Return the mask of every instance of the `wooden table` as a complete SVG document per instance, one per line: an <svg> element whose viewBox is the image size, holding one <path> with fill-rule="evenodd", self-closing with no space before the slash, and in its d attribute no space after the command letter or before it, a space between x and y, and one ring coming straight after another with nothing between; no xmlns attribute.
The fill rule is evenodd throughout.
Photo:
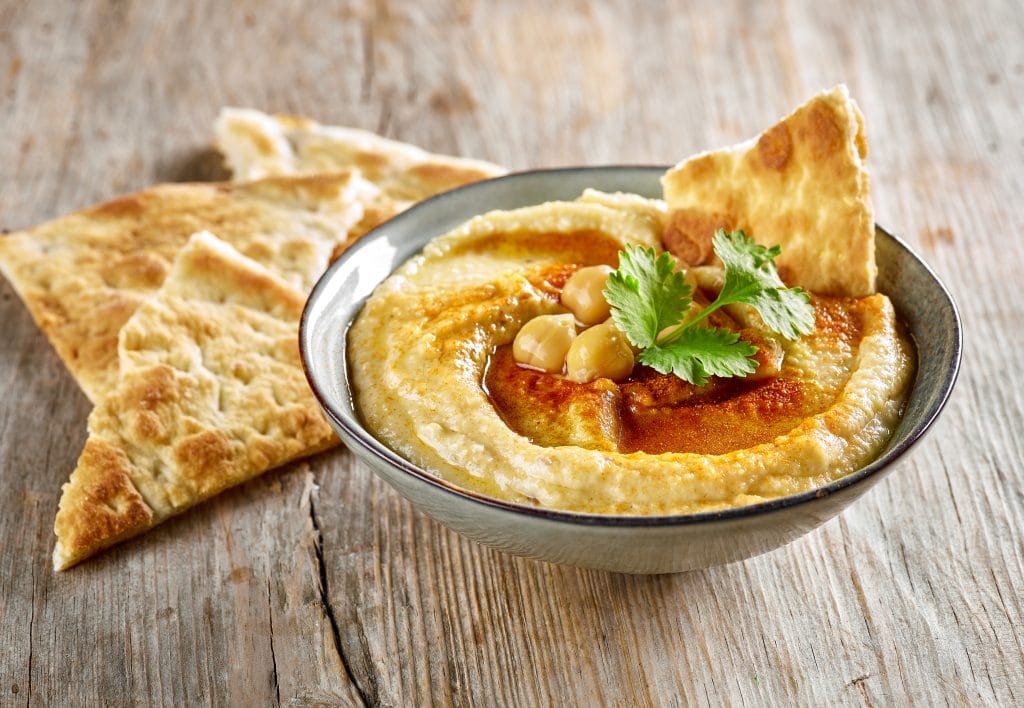
<svg viewBox="0 0 1024 708"><path fill-rule="evenodd" d="M60 492L83 444L89 405L6 282L0 295L0 704L425 704L949 703L986 705L1024 703L1024 295L1024 41L1024 6L1014 0L975 2L802 0L777 4L721 0L672 9L645 3L356 3L339 8L300 3L101 2L7 1L0 4L0 227L19 228L157 181L210 178L217 170L208 147L213 116L225 103L305 114L333 123L363 127L435 150L482 157L511 167L620 162L662 163L752 135L820 88L845 80L866 113L877 218L912 242L948 283L961 305L966 329L965 369L945 416L905 466L838 519L782 550L740 564L676 576L632 577L547 565L504 555L468 542L415 511L343 450L254 481L63 575L51 572L52 522Z"/></svg>

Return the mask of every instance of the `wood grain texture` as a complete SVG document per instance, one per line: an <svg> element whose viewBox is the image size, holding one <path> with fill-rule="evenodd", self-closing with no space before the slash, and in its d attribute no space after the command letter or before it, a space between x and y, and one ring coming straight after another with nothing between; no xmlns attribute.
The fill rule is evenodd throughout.
<svg viewBox="0 0 1024 708"><path fill-rule="evenodd" d="M1024 271L1024 105L1024 6L1012 0L959 3L925 0L656 3L608 2L269 3L0 2L0 227L18 228L156 181L207 178L218 170L208 151L211 120L225 103L305 114L329 122L366 128L437 151L470 155L516 168L562 164L673 161L697 150L751 136L816 90L845 80L867 116L877 220L909 239L945 279L960 304L966 328L965 370L944 418L906 465L839 518L787 548L740 564L677 576L629 578L512 558L465 541L417 512L342 450L256 480L66 574L51 573L52 521L60 490L84 442L88 404L6 282L0 294L0 704L597 704L1022 704L1024 695L1024 302L1014 293Z"/></svg>

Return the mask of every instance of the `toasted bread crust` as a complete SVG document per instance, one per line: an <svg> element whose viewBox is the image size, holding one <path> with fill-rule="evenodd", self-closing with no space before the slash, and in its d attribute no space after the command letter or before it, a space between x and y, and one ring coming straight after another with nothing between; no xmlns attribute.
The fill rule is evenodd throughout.
<svg viewBox="0 0 1024 708"><path fill-rule="evenodd" d="M760 244L783 246L778 261L780 274L786 282L820 294L861 297L875 292L874 220L866 167L867 145L862 115L842 84L816 96L755 139L731 148L699 154L680 163L662 178L665 197L671 212L665 241L669 248L680 238L671 228L684 224L698 227L684 232L682 258L707 257L714 229L724 224L743 229Z"/></svg>

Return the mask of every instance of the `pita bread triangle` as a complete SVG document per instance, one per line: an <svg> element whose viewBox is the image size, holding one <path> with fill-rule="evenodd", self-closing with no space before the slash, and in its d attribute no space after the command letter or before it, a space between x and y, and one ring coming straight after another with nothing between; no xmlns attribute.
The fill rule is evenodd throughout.
<svg viewBox="0 0 1024 708"><path fill-rule="evenodd" d="M375 201L380 191L353 171L313 176L273 177L244 183L164 184L132 194L0 238L0 271L7 277L90 400L96 403L117 379L117 333L134 312L162 284L178 251L194 232L212 228L240 252L272 270L303 293L309 290L329 263L333 253L350 242L352 229L365 217L364 205Z"/></svg>
<svg viewBox="0 0 1024 708"><path fill-rule="evenodd" d="M235 179L253 179L270 175L309 174L354 169L381 190L381 198L368 209L366 219L355 230L361 234L414 203L465 184L505 174L505 169L487 162L430 153L412 145L388 139L366 131L344 127L323 125L306 118L284 115L269 115L252 109L224 108L215 125L216 143Z"/></svg>
<svg viewBox="0 0 1024 708"><path fill-rule="evenodd" d="M757 242L767 246L780 244L783 252L776 260L782 280L822 295L864 296L875 292L874 220L866 166L867 146L863 118L845 86L841 85L815 96L758 137L734 147L702 153L682 161L662 177L665 198L670 212L664 238L667 247L690 265L698 265L712 258L710 240L716 228L743 229Z"/></svg>
<svg viewBox="0 0 1024 708"><path fill-rule="evenodd" d="M137 308L120 331L118 353L120 372L115 384L100 398L88 421L89 437L69 482L64 485L55 524L54 569L63 570L112 544L140 533L214 495L270 469L330 447L337 442L306 382L298 357L297 329L306 294L209 233L198 233L189 240L160 289Z"/></svg>

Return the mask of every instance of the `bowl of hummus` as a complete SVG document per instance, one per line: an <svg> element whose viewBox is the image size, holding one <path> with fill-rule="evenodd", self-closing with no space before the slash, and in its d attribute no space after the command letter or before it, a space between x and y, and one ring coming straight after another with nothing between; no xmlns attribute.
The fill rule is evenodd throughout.
<svg viewBox="0 0 1024 708"><path fill-rule="evenodd" d="M833 127L802 108L755 140L724 152L702 154L671 167L570 168L513 174L448 192L414 207L366 235L334 263L312 292L301 322L300 346L309 381L334 429L352 452L422 511L465 536L501 550L541 560L630 573L678 572L740 560L782 546L833 517L893 469L938 417L955 381L960 359L960 321L950 294L926 264L900 240L873 223L863 164L863 124L844 91L824 95Z"/></svg>

